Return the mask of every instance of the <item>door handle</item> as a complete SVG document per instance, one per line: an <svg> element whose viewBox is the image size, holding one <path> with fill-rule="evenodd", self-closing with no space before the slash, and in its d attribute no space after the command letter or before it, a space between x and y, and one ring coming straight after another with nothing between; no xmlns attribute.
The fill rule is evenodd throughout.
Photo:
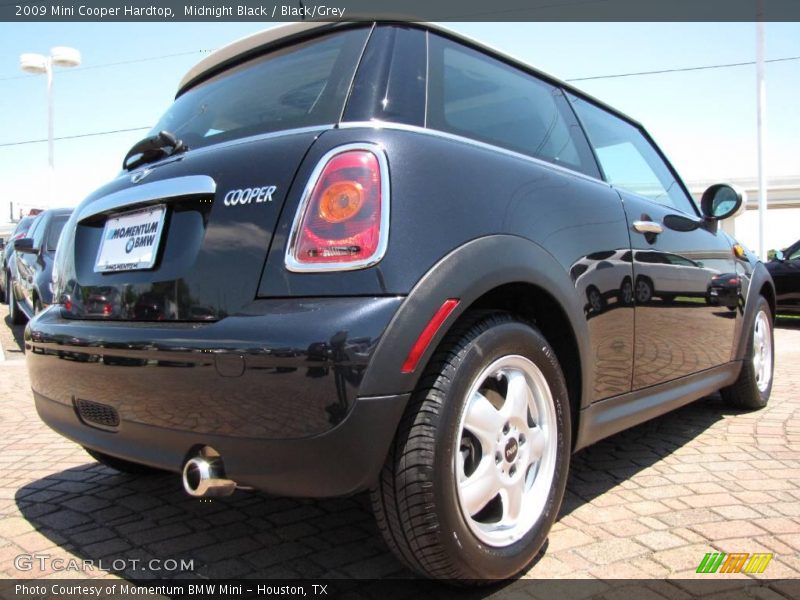
<svg viewBox="0 0 800 600"><path fill-rule="evenodd" d="M662 226L655 222L651 221L646 221L641 220L633 222L633 229L640 233L644 233L659 234L663 232Z"/></svg>

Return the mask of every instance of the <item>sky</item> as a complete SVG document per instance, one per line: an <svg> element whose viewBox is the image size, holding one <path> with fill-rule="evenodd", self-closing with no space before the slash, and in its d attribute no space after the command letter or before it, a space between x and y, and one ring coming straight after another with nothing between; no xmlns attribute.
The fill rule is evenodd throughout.
<svg viewBox="0 0 800 600"><path fill-rule="evenodd" d="M8 220L7 198L23 206L41 206L48 196L47 143L2 145L47 138L46 78L23 73L19 68L19 55L24 52L47 53L52 46L73 46L82 52L82 67L58 70L55 75L55 137L142 127L137 131L55 142L55 205L73 206L94 189L115 176L129 147L145 134L171 102L182 75L207 52L273 24L216 22L204 23L1 23L0 33L0 222ZM751 66L582 81L574 85L644 123L686 182L756 178L756 68ZM516 57L562 79L753 61L757 52L755 23L452 23L447 26ZM767 64L766 164L768 176L800 176L800 59ZM800 57L800 23L766 23L766 59Z"/></svg>

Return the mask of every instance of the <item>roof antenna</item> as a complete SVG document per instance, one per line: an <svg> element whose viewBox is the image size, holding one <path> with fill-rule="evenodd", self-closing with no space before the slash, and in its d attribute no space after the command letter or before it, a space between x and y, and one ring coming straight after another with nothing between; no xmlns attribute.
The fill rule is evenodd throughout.
<svg viewBox="0 0 800 600"><path fill-rule="evenodd" d="M298 3L300 7L300 16L302 21L305 21L305 8L302 0L298 0Z"/></svg>

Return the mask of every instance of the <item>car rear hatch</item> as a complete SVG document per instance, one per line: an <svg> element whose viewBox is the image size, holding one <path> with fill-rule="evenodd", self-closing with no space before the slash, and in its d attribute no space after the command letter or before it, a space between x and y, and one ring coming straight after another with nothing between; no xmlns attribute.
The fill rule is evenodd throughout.
<svg viewBox="0 0 800 600"><path fill-rule="evenodd" d="M56 300L63 305L65 316L76 318L139 321L213 321L235 313L255 298L263 266L278 219L298 168L317 136L339 120L359 59L369 35L368 26L339 30L261 51L259 55L241 62L227 61L228 67L182 92L151 132L152 137L165 130L190 149L184 152L156 149L152 159L135 154L127 164L133 168L90 196L78 207L64 231L56 261L55 278Z"/></svg>

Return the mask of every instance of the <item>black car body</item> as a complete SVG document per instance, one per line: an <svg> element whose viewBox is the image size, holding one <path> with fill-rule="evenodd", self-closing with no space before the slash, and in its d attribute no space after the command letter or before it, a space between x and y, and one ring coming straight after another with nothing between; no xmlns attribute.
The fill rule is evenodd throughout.
<svg viewBox="0 0 800 600"><path fill-rule="evenodd" d="M792 245L782 251L780 256L765 264L773 279L776 290L777 312L788 314L800 315L800 239Z"/></svg>
<svg viewBox="0 0 800 600"><path fill-rule="evenodd" d="M13 242L14 251L11 257L13 264L8 267L9 283L8 303L10 316L13 322L20 323L50 305L53 299L52 284L52 273L54 257L62 230L72 211L71 209L49 209L36 216L27 232L25 237L20 237Z"/></svg>
<svg viewBox="0 0 800 600"><path fill-rule="evenodd" d="M65 229L55 272L57 303L30 323L24 337L37 411L51 427L89 449L98 459L123 469L139 464L184 473L184 486L195 495L231 492L234 483L278 494L322 497L371 489L379 525L391 547L416 571L442 578L508 577L528 563L545 539L563 494L569 452L722 388L733 389L753 367L753 330L770 333L774 294L769 273L716 225L742 202L727 186L710 188L700 213L675 172L639 124L547 75L432 25L371 24L300 24L250 37L208 57L186 76L173 105L148 139L134 148L122 173L79 205ZM712 275L736 272L741 281L736 312L707 304L703 298ZM461 490L487 462L512 489L470 506L470 492ZM497 421L497 435L472 431L472 405ZM767 402L772 363L761 362L758 401ZM650 181L624 171L632 153L649 168ZM658 253L686 263L663 270ZM492 377L476 374L497 354ZM501 405L517 412L499 425ZM652 260L631 260L631 254L647 253ZM756 351L772 347L765 336Z"/></svg>
<svg viewBox="0 0 800 600"><path fill-rule="evenodd" d="M26 216L19 221L2 249L2 277L0 277L0 282L3 287L0 296L8 304L7 290L11 289L7 282L12 278L11 268L15 266L13 261L14 245L14 241L25 237L35 217L33 216Z"/></svg>

